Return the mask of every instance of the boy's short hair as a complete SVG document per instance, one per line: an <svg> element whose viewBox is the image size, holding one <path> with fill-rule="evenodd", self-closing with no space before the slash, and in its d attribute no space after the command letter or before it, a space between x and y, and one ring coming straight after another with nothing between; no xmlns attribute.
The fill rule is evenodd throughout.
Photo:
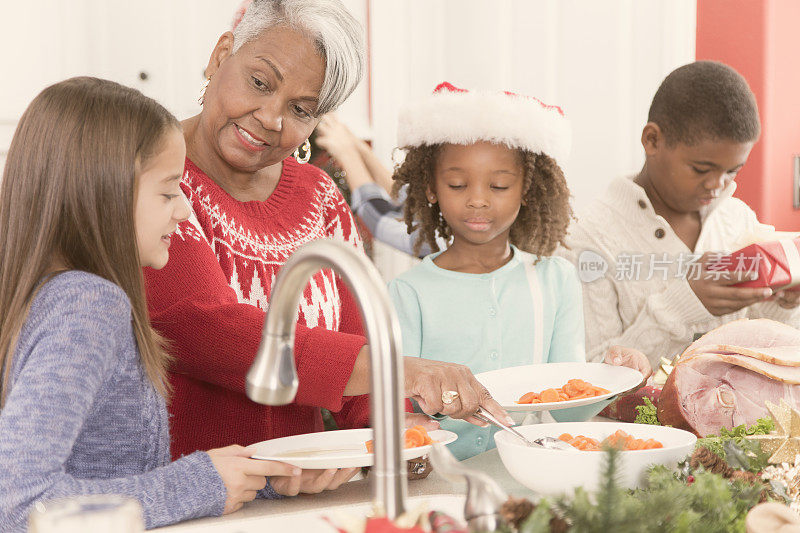
<svg viewBox="0 0 800 533"><path fill-rule="evenodd" d="M760 122L756 100L745 79L736 71L723 63L712 61L697 61L678 68L672 72L663 80L654 97L649 110L648 121L656 123L661 129L669 146L678 143L693 145L705 139L728 140L743 143L756 141L760 134Z"/></svg>

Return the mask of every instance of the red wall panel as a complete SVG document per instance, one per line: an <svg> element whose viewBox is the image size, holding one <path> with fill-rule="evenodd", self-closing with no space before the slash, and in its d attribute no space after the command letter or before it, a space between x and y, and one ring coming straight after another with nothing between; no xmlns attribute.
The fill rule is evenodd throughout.
<svg viewBox="0 0 800 533"><path fill-rule="evenodd" d="M792 157L800 151L800 33L797 29L800 18L800 2L793 0L697 0L697 25L696 58L718 60L730 65L745 77L756 95L762 122L762 137L753 150L747 164L737 179L738 187L736 196L748 203L756 212L761 220L784 230L800 230L800 211L793 209L793 194Z"/></svg>

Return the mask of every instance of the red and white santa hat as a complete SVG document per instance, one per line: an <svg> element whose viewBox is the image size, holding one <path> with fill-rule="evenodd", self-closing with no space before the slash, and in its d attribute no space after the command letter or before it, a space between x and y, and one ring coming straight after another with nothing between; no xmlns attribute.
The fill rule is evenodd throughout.
<svg viewBox="0 0 800 533"><path fill-rule="evenodd" d="M523 96L508 92L490 92L468 91L444 82L437 86L432 95L408 105L401 110L398 125L398 147L405 148L443 143L467 145L480 141L503 143L512 148L518 148L549 155L561 166L566 162L571 146L571 129L569 123L560 107L547 105L533 97Z"/></svg>

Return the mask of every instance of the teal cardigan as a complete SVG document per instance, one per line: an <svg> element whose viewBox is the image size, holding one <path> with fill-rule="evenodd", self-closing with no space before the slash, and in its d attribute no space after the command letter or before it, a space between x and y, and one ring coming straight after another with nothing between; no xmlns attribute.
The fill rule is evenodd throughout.
<svg viewBox="0 0 800 533"><path fill-rule="evenodd" d="M389 291L397 312L402 331L403 354L467 365L474 374L508 367L533 364L534 342L534 306L523 260L533 262L535 257L512 246L513 257L507 264L490 273L468 274L442 269L432 262L438 253L425 257L421 263L390 282ZM543 303L543 362L564 362L585 361L584 324L580 283L573 265L560 257L543 257L535 266ZM457 432L459 439L449 447L458 459L465 459L494 447L493 430L449 418L442 420L442 428Z"/></svg>

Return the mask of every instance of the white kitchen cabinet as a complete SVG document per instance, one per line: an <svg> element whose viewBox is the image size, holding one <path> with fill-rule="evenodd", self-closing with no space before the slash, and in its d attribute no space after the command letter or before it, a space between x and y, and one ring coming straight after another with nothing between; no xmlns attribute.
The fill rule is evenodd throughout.
<svg viewBox="0 0 800 533"><path fill-rule="evenodd" d="M241 0L139 0L132 2L121 0L41 0L34 2L3 0L0 4L0 45L5 52L0 58L0 159L4 159L17 121L35 95L48 85L72 76L87 75L110 79L136 88L159 101L180 118L184 118L200 110L196 101L203 81L203 70L217 38L229 27Z"/></svg>
<svg viewBox="0 0 800 533"><path fill-rule="evenodd" d="M0 45L6 53L0 55L0 163L1 166L17 122L31 100L47 85L77 75L89 75L110 79L138 89L162 103L182 120L200 111L197 99L204 79L203 72L210 54L220 35L229 29L242 0L42 0L30 2L23 0L0 0ZM367 85L363 82L339 113L362 135L369 136ZM358 20L365 21L367 12L366 0L344 0Z"/></svg>

